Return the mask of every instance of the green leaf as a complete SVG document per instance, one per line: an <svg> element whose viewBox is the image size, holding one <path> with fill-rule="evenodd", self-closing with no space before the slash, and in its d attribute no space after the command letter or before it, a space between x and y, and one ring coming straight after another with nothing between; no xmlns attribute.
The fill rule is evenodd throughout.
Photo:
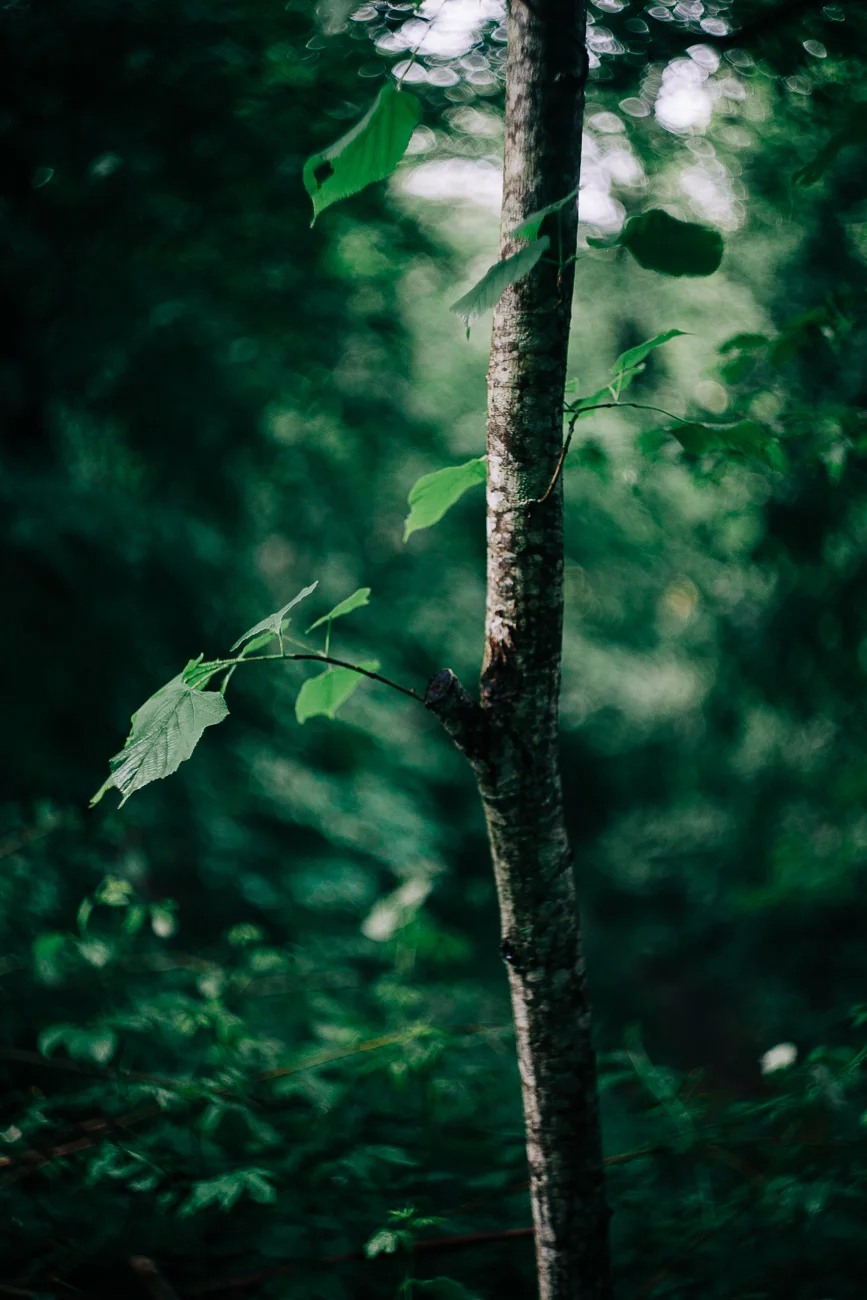
<svg viewBox="0 0 867 1300"><path fill-rule="evenodd" d="M535 212L526 218L515 228L509 232L509 236L516 239L537 240L542 225L546 217L562 210L570 201L574 201L579 193L577 187L563 198Z"/></svg>
<svg viewBox="0 0 867 1300"><path fill-rule="evenodd" d="M617 242L626 248L643 268L672 276L707 276L716 271L721 263L724 247L722 236L718 231L690 222L683 222L658 208L641 215L629 218Z"/></svg>
<svg viewBox="0 0 867 1300"><path fill-rule="evenodd" d="M495 307L505 290L525 277L535 266L549 246L550 240L545 236L511 256L495 263L469 292L452 305L450 309L463 320L468 333L473 322L486 311Z"/></svg>
<svg viewBox="0 0 867 1300"><path fill-rule="evenodd" d="M58 932L48 932L39 935L33 942L32 950L37 979L44 984L58 983L62 975L61 958L67 941L66 935Z"/></svg>
<svg viewBox="0 0 867 1300"><path fill-rule="evenodd" d="M131 882L118 877L106 876L97 889L94 896L96 901L103 905L111 907L127 907L130 903L134 891Z"/></svg>
<svg viewBox="0 0 867 1300"><path fill-rule="evenodd" d="M759 350L765 347L769 342L768 336L762 334L747 332L739 332L722 342L717 350L722 356L732 351Z"/></svg>
<svg viewBox="0 0 867 1300"><path fill-rule="evenodd" d="M743 420L731 425L709 425L696 422L690 422L671 427L668 431L688 453L699 456L717 450L733 452L749 459L759 460L773 467L780 467L784 460L779 440L764 427L752 420Z"/></svg>
<svg viewBox="0 0 867 1300"><path fill-rule="evenodd" d="M37 1046L39 1051L43 1056L50 1057L59 1046L63 1045L68 1034L76 1032L74 1026L67 1024L59 1024L48 1027L40 1032L37 1039Z"/></svg>
<svg viewBox="0 0 867 1300"><path fill-rule="evenodd" d="M304 682L296 701L296 717L298 722L302 724L312 717L322 715L333 719L339 707L347 701L363 679L363 675L347 668L330 668L325 672ZM379 665L378 661L369 661L358 666L372 672L378 671Z"/></svg>
<svg viewBox="0 0 867 1300"><path fill-rule="evenodd" d="M140 931L147 917L147 906L140 904L133 904L128 907L124 917L123 928L126 933L135 934Z"/></svg>
<svg viewBox="0 0 867 1300"><path fill-rule="evenodd" d="M193 1184L188 1198L178 1210L179 1217L187 1217L212 1206L228 1212L244 1193L253 1200L261 1203L275 1200L276 1193L268 1180L273 1176L268 1170L252 1169L231 1171Z"/></svg>
<svg viewBox="0 0 867 1300"><path fill-rule="evenodd" d="M368 604L371 590L368 586L357 590L332 609L329 613L315 621L307 630L308 634L323 624L332 622L336 618L340 617Z"/></svg>
<svg viewBox="0 0 867 1300"><path fill-rule="evenodd" d="M675 337L685 336L687 332L677 329L671 329L655 336L651 339L626 351L617 358L613 368L615 375L632 370L645 361L650 352L663 345Z"/></svg>
<svg viewBox="0 0 867 1300"><path fill-rule="evenodd" d="M309 586L303 589L281 609L263 619L244 633L232 646L230 653L234 652L247 641L256 638L256 649L260 648L280 633L284 619L289 610L312 593L316 588L319 582L315 582Z"/></svg>
<svg viewBox="0 0 867 1300"><path fill-rule="evenodd" d="M414 95L389 83L383 88L369 111L350 131L324 150L310 157L303 167L303 182L313 201L314 219L329 206L360 191L370 184L385 179L393 172L403 155L421 115L421 104Z"/></svg>
<svg viewBox="0 0 867 1300"><path fill-rule="evenodd" d="M91 806L98 802L109 788L117 788L122 795L121 806L136 791L153 781L164 778L176 771L181 762L189 758L206 728L222 721L228 716L229 711L221 692L199 690L185 683L182 673L157 692L134 714L132 732L123 749L110 760L111 774L91 801Z"/></svg>
<svg viewBox="0 0 867 1300"><path fill-rule="evenodd" d="M151 904L149 909L152 929L155 935L160 938L168 938L175 934L177 928L176 905L168 899L160 903Z"/></svg>
<svg viewBox="0 0 867 1300"><path fill-rule="evenodd" d="M365 1245L364 1250L367 1258L374 1258L381 1254L394 1254L401 1245L401 1234L390 1229L381 1229L374 1234Z"/></svg>
<svg viewBox="0 0 867 1300"><path fill-rule="evenodd" d="M448 467L423 476L417 480L409 492L408 501L410 512L405 522L403 541L406 542L413 532L430 527L441 519L444 515L470 488L486 480L486 457L482 456L458 466Z"/></svg>

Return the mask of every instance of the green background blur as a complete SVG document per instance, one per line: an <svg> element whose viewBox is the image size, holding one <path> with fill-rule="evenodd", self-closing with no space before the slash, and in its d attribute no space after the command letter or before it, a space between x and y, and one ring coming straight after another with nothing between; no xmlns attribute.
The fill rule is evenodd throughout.
<svg viewBox="0 0 867 1300"><path fill-rule="evenodd" d="M40 1296L133 1294L128 1255L154 1255L180 1289L297 1260L293 1272L248 1291L284 1296L392 1296L403 1275L399 1257L321 1266L316 1258L356 1249L403 1206L446 1220L422 1236L527 1225L518 1085L485 832L470 775L431 717L411 701L365 682L334 722L293 718L303 666L252 665L232 679L231 717L168 782L86 812L137 706L200 650L209 658L316 578L310 621L363 584L372 602L334 630L332 653L381 660L385 674L418 690L444 665L472 683L480 664L484 599L484 505L477 488L436 527L401 543L407 491L421 474L483 453L488 317L466 338L448 306L496 256L503 57L500 7L459 0L406 81L424 100L424 121L396 178L326 212L312 229L300 166L363 113L400 51L407 10L199 0L37 1L3 6L0 58L0 496L3 724L0 739L0 1008L4 1044L0 1155L63 1145L83 1121L155 1104L158 1115L74 1154L0 1173L9 1202L0 1281ZM864 129L811 188L794 185L793 173L856 115L866 28L856 12L795 6L784 22L760 5L659 5L667 19L609 0L596 6L571 367L581 393L599 388L619 352L667 328L689 332L655 353L630 395L683 416L760 418L781 437L786 467L685 456L647 411L602 412L580 424L567 469L567 596L563 696L563 771L603 1070L607 1154L662 1144L670 1155L611 1169L621 1295L853 1297L863 1295L865 1185L857 1010L865 993L867 534ZM726 260L710 280L667 280L585 240L614 233L626 214L657 205L724 230ZM525 1239L420 1261L443 1295L532 1295L532 1246ZM175 900L172 922L125 935L110 907L76 931L76 909L107 875L125 880L143 905ZM54 1025L78 1026L82 1043L53 1051L81 1074L29 1060ZM729 1125L779 1123L758 1157L720 1139ZM799 1050L791 1084L760 1071L762 1054L782 1042ZM250 1108L264 1070L347 1056L285 1076ZM194 1097L126 1076L127 1072L205 1083ZM695 1135L710 1126L731 1158L716 1162ZM725 34L740 14L756 32L739 47ZM720 351L739 332L772 341Z"/></svg>

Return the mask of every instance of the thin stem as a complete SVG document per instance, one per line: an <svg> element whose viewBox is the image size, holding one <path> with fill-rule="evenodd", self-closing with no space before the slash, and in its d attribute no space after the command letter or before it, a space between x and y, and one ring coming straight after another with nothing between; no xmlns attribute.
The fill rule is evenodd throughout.
<svg viewBox="0 0 867 1300"><path fill-rule="evenodd" d="M240 664L263 662L313 661L347 669L386 685L399 692L423 703L424 698L411 688L407 688L376 672L355 664L322 653L312 652L310 653L288 653L242 656L216 661L207 665L208 677L225 669L233 669Z"/></svg>
<svg viewBox="0 0 867 1300"><path fill-rule="evenodd" d="M682 423L691 423L687 419L657 406L631 401L611 401L582 407L577 410L573 407L567 406L566 410L573 413L576 419L582 415L600 409L627 407L655 412Z"/></svg>
<svg viewBox="0 0 867 1300"><path fill-rule="evenodd" d="M612 402L599 403L577 409L570 407L565 408L572 416L564 443L552 478L544 494L539 498L529 501L526 505L539 505L546 502L554 489L560 475L571 444L576 423L582 415L601 409L613 409L625 407L652 411L683 423L689 423L689 421L663 408L642 403L611 401Z"/></svg>

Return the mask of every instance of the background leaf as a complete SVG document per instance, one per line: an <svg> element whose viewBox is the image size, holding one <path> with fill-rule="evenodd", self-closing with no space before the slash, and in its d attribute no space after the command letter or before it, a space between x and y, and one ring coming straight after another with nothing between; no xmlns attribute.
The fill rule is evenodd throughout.
<svg viewBox="0 0 867 1300"><path fill-rule="evenodd" d="M403 539L405 543L413 532L430 527L441 519L444 515L470 488L486 480L486 457L482 456L455 467L448 467L423 476L413 485L408 496L410 513L405 522Z"/></svg>
<svg viewBox="0 0 867 1300"><path fill-rule="evenodd" d="M304 184L313 201L314 219L331 205L390 175L402 157L421 115L419 99L389 82L381 91L368 113L350 131L324 150L310 157L304 165L303 174Z"/></svg>
<svg viewBox="0 0 867 1300"><path fill-rule="evenodd" d="M322 715L333 719L337 711L349 698L364 679L363 675L346 668L330 668L323 673L305 680L297 697L295 710L297 721L302 724L312 717ZM378 661L367 661L358 666L372 672L378 671L380 665Z"/></svg>
<svg viewBox="0 0 867 1300"><path fill-rule="evenodd" d="M496 305L505 289L523 279L535 266L549 246L550 240L546 235L517 253L494 264L467 293L449 308L463 320L468 332L473 322L482 314Z"/></svg>
<svg viewBox="0 0 867 1300"><path fill-rule="evenodd" d="M655 209L646 213L630 218L621 234L618 242L627 249L642 267L672 276L708 276L720 267L724 249L723 238L718 231L694 223L680 221L661 209Z"/></svg>
<svg viewBox="0 0 867 1300"><path fill-rule="evenodd" d="M763 426L752 420L743 420L731 425L711 425L698 422L690 422L671 427L668 431L689 453L699 456L715 450L727 450L778 467L782 462L782 451L778 438Z"/></svg>

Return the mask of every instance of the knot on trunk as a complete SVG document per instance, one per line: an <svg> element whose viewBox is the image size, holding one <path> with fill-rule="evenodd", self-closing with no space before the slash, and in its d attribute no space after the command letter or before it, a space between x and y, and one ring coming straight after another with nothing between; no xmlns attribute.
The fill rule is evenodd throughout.
<svg viewBox="0 0 867 1300"><path fill-rule="evenodd" d="M449 669L443 669L430 680L425 693L424 704L439 720L460 750L473 763L486 760L488 749L488 726L486 717L479 703L472 699L455 674Z"/></svg>

